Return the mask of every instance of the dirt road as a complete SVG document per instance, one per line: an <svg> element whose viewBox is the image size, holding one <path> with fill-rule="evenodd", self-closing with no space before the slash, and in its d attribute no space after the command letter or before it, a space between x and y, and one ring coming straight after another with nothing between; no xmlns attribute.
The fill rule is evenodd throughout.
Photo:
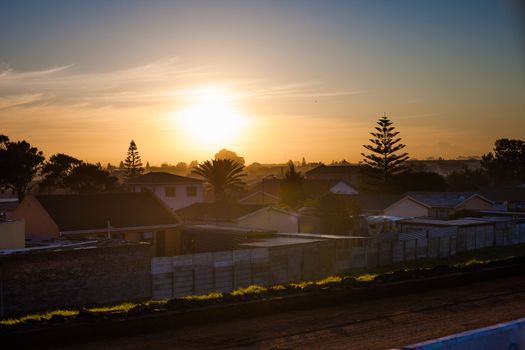
<svg viewBox="0 0 525 350"><path fill-rule="evenodd" d="M327 307L277 314L256 318L232 321L142 335L137 335L74 346L69 348L78 350L105 349L223 349L227 348L240 349L389 349L466 330L485 326L525 316L525 276L508 278L443 289L437 291L375 300L356 301L335 307Z"/></svg>

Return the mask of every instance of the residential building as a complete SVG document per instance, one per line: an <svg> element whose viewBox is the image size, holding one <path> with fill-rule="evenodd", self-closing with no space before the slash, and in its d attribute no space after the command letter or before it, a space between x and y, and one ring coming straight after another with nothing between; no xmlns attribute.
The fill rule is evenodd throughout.
<svg viewBox="0 0 525 350"><path fill-rule="evenodd" d="M305 174L306 179L313 179L336 180L342 180L353 186L355 188L359 181L360 165L333 165L329 166L325 165L320 165L308 171Z"/></svg>
<svg viewBox="0 0 525 350"><path fill-rule="evenodd" d="M261 230L267 230L286 233L293 233L298 232L298 215L279 208L269 206L252 204L251 205L239 204L199 203L192 204L194 205L177 210L176 213L184 223L197 224L205 224L224 225Z"/></svg>
<svg viewBox="0 0 525 350"><path fill-rule="evenodd" d="M306 197L312 199L319 198L326 194L330 193L342 195L353 196L358 194L357 189L346 181L338 179L304 179L304 189ZM258 183L245 195L238 200L238 203L243 204L274 205L279 203L282 179L273 178L275 179L264 179Z"/></svg>
<svg viewBox="0 0 525 350"><path fill-rule="evenodd" d="M446 219L463 210L478 211L489 210L493 208L494 204L492 201L477 193L471 192L408 192L399 200L386 207L383 211L384 215L404 217L430 217Z"/></svg>
<svg viewBox="0 0 525 350"><path fill-rule="evenodd" d="M132 192L143 192L148 191L153 193L165 203L170 209L175 210L188 206L194 203L204 202L204 181L196 178L181 176L163 172L150 172L127 182Z"/></svg>
<svg viewBox="0 0 525 350"><path fill-rule="evenodd" d="M155 256L175 255L180 249L180 234L177 229L179 222L175 214L150 192L131 193L113 193L74 195L27 195L13 213L13 219L24 219L26 226L26 236L31 241L38 241L61 238L74 239L99 238L103 237L121 239L133 242L150 242Z"/></svg>

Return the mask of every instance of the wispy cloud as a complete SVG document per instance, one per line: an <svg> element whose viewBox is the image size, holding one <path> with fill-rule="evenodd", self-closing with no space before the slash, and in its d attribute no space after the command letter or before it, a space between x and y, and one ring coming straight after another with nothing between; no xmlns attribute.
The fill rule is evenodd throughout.
<svg viewBox="0 0 525 350"><path fill-rule="evenodd" d="M42 100L43 98L43 94L34 93L36 94L24 94L0 97L0 110L12 107L28 105Z"/></svg>
<svg viewBox="0 0 525 350"><path fill-rule="evenodd" d="M324 89L316 82L307 82L276 84L260 81L225 81L218 72L207 69L192 67L181 63L179 59L173 58L123 70L89 73L82 72L73 64L36 71L19 72L4 64L0 66L0 108L21 108L39 105L74 105L85 108L107 106L133 107L137 105L146 106L180 102L188 99L188 88L211 81L219 81L234 92L236 97L243 99L298 98L315 98L351 95L364 91L332 91Z"/></svg>

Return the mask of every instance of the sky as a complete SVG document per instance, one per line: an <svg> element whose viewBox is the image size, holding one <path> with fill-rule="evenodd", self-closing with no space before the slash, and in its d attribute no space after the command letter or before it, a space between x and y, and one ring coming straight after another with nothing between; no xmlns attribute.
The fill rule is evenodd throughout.
<svg viewBox="0 0 525 350"><path fill-rule="evenodd" d="M478 156L491 150L496 138L525 138L525 7L512 0L490 0L248 1L116 1L52 1L0 0L0 132L15 140L25 139L48 155L66 153L86 161L117 164L124 158L131 138L136 142L143 161L155 164L211 159L218 150L227 147L252 162L269 163L305 159L310 162L340 160L358 162L377 120L385 113L392 119L411 158Z"/></svg>

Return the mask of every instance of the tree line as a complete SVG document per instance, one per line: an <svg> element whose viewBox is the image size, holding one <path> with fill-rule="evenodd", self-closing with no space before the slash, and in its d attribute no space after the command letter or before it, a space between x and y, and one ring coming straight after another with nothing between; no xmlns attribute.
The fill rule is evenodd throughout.
<svg viewBox="0 0 525 350"><path fill-rule="evenodd" d="M100 163L95 164L86 162L66 154L58 153L51 156L47 161L42 152L25 141L12 141L5 135L0 135L0 191L10 191L21 201L25 194L37 186L40 192L44 192L59 189L69 190L74 193L91 193L108 192L121 190L118 179L102 168ZM138 176L143 170L142 165L135 142L132 140L130 144L125 162L128 178Z"/></svg>
<svg viewBox="0 0 525 350"><path fill-rule="evenodd" d="M412 170L406 165L410 155L403 151L405 147L391 120L385 115L377 120L377 125L371 133L370 144L363 146L369 153L362 153L360 191L368 192L445 191L475 191L486 187L500 185L513 185L525 183L525 141L510 139L497 139L493 151L483 155L480 169L465 169L453 172L446 178L433 172ZM119 190L118 179L102 168L100 164L92 164L62 153L54 154L47 161L42 152L25 141L11 141L6 135L0 135L0 190L9 190L20 199L37 184L41 191L58 188L67 189L76 193L93 193ZM244 159L233 152L223 149L216 154L214 159L191 165L190 172L206 179L212 186L217 201L224 201L243 188ZM297 171L293 162L289 162L288 168L282 181L281 200L284 206L293 209L300 207L307 199L304 193L304 175ZM121 163L126 172L126 176L128 180L140 175L145 171L135 142L131 140L126 157ZM40 182L33 181L40 176Z"/></svg>

